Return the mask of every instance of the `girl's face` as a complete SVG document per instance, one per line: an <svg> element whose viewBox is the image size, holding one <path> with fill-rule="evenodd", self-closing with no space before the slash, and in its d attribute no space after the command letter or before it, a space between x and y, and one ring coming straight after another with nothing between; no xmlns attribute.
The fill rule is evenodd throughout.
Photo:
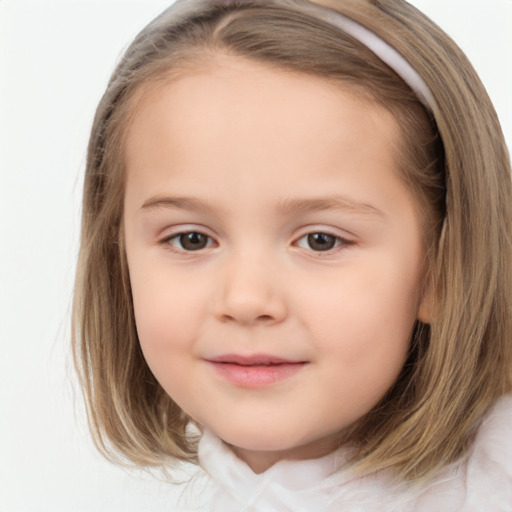
<svg viewBox="0 0 512 512"><path fill-rule="evenodd" d="M322 79L274 69L235 57L217 56L208 67L146 91L138 105L128 133L125 156L127 169L124 225L127 254L138 333L146 361L165 390L186 413L227 442L256 471L262 471L281 458L307 458L320 456L334 449L334 436L372 409L394 383L406 359L411 333L416 319L429 320L419 292L423 266L422 234L413 198L397 173L398 128L391 114Z"/></svg>

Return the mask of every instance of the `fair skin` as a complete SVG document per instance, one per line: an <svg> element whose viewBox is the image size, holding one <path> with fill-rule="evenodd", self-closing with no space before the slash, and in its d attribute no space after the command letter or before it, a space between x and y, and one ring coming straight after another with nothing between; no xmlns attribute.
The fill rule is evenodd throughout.
<svg viewBox="0 0 512 512"><path fill-rule="evenodd" d="M374 407L397 378L406 359L411 332L417 317L427 321L419 291L423 265L422 235L415 202L397 172L398 127L390 113L343 88L320 79L220 54L207 66L147 90L140 99L128 131L125 155L127 176L123 223L138 335L147 363L164 389L190 417L219 436L257 473L282 459L303 459L322 456L335 448L335 437Z"/></svg>

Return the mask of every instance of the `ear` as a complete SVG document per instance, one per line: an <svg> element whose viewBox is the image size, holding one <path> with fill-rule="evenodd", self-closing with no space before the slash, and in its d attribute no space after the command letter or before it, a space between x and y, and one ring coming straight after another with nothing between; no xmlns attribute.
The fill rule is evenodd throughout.
<svg viewBox="0 0 512 512"><path fill-rule="evenodd" d="M425 280L425 281L418 309L417 319L421 322L425 324L430 324L433 318L434 314L434 308L435 304L434 295L434 287L432 281L433 280L429 278Z"/></svg>

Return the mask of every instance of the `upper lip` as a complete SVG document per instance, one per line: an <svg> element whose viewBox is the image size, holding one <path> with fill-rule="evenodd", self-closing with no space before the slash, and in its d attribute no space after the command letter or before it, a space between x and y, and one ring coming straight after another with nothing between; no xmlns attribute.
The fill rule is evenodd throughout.
<svg viewBox="0 0 512 512"><path fill-rule="evenodd" d="M219 363L228 363L237 364L245 366L255 365L288 364L296 364L303 363L306 361L298 360L292 360L265 354L244 355L234 354L225 354L207 359L209 360L207 361Z"/></svg>

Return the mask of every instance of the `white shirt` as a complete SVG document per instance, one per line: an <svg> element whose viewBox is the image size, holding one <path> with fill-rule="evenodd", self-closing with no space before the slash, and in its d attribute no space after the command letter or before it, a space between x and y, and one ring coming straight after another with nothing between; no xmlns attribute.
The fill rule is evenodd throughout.
<svg viewBox="0 0 512 512"><path fill-rule="evenodd" d="M343 463L343 449L321 458L302 461L279 461L262 474L256 474L218 438L209 431L204 432L199 445L199 458L202 468L187 488L187 501L193 500L197 505L185 509L206 512L332 512L512 512L512 397L503 397L493 408L484 420L468 456L464 461L445 469L438 477L427 486L420 489L404 486L400 488L392 487L384 475L354 479L347 471L336 471Z"/></svg>

